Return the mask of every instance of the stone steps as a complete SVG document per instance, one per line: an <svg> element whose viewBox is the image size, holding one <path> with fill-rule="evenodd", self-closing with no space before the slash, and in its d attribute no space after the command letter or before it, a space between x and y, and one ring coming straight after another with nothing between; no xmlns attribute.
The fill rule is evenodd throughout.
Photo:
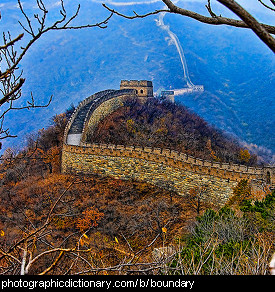
<svg viewBox="0 0 275 292"><path fill-rule="evenodd" d="M133 93L133 89L125 89L121 90L106 90L98 93L94 95L94 98L88 103L81 108L78 112L72 124L68 133L69 135L74 134L81 134L83 130L85 119L91 107L94 107L94 110L97 106L97 104L99 104L109 99L119 96L119 95Z"/></svg>
<svg viewBox="0 0 275 292"><path fill-rule="evenodd" d="M76 117L73 122L69 131L69 134L81 134L83 129L84 122L87 114L89 110L89 109L93 103L93 101L91 101L80 109Z"/></svg>

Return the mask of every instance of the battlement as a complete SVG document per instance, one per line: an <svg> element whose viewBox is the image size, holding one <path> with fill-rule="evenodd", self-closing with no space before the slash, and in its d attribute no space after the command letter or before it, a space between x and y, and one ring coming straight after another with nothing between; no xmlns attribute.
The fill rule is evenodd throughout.
<svg viewBox="0 0 275 292"><path fill-rule="evenodd" d="M178 152L168 149L120 145L102 144L85 144L81 146L69 145L63 145L62 162L62 171L66 173L70 172L79 173L96 173L103 176L110 176L122 179L131 179L143 181L162 187L168 188L180 194L185 194L198 185L205 185L208 189L208 194L204 199L212 202L218 205L223 205L233 194L233 189L241 179L247 179L256 187L261 184L267 182L266 178L274 179L274 168L268 167L256 168L233 164L208 161L196 158L183 153Z"/></svg>
<svg viewBox="0 0 275 292"><path fill-rule="evenodd" d="M233 189L241 179L246 179L252 182L254 186L264 184L274 188L275 186L275 168L271 166L261 167L249 167L237 164L203 160L186 154L169 149L133 146L87 143L87 136L93 133L99 122L112 112L124 105L124 102L130 97L137 97L142 100L147 98L153 96L153 86L151 81L141 80L121 80L120 90L108 90L96 93L81 102L73 114L65 129L62 156L62 172L97 173L101 175L108 175L119 178L128 179L135 179L148 182L163 187L169 187L180 194L184 194L196 186L204 184L209 186L210 194L208 199L217 201L217 204L224 203L233 195Z"/></svg>
<svg viewBox="0 0 275 292"><path fill-rule="evenodd" d="M263 167L249 167L244 165L211 161L206 160L194 157L187 154L168 149L134 146L117 145L107 144L84 144L83 142L82 146L63 145L63 150L70 153L77 153L87 155L97 155L117 157L129 157L162 163L164 163L180 169L191 169L198 173L212 175L235 180L239 180L244 178L257 180L261 181L265 181L268 174L274 181L274 168L269 166Z"/></svg>
<svg viewBox="0 0 275 292"><path fill-rule="evenodd" d="M142 80L121 80L121 87L124 86L122 87L128 86L126 87L140 86L149 87L153 87L152 81Z"/></svg>
<svg viewBox="0 0 275 292"><path fill-rule="evenodd" d="M120 89L135 89L136 91L137 96L144 97L153 97L153 86L152 81L142 80L122 80L120 85Z"/></svg>

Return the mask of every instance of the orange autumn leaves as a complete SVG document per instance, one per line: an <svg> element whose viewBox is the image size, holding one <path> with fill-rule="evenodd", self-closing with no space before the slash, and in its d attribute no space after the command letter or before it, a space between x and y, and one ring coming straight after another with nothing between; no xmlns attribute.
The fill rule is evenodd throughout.
<svg viewBox="0 0 275 292"><path fill-rule="evenodd" d="M103 218L104 214L97 209L97 208L93 206L87 209L82 212L82 216L79 218L77 220L76 226L82 233L86 231L90 228L92 227L96 227L98 225L98 221Z"/></svg>

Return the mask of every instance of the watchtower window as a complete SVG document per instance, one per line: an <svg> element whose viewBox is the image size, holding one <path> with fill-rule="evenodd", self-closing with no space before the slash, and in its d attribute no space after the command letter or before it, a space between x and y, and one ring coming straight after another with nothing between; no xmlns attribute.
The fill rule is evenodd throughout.
<svg viewBox="0 0 275 292"><path fill-rule="evenodd" d="M141 89L140 92L142 95L144 93L143 89Z"/></svg>
<svg viewBox="0 0 275 292"><path fill-rule="evenodd" d="M269 184L271 183L271 176L269 171L267 171L266 176L266 183Z"/></svg>

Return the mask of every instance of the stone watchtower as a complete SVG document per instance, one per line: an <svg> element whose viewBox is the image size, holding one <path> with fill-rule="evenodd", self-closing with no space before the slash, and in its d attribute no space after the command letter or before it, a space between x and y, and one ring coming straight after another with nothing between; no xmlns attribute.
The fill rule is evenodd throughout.
<svg viewBox="0 0 275 292"><path fill-rule="evenodd" d="M152 81L140 80L141 81L135 80L122 80L120 85L120 89L135 89L136 91L137 96L142 97L153 97L153 86Z"/></svg>

